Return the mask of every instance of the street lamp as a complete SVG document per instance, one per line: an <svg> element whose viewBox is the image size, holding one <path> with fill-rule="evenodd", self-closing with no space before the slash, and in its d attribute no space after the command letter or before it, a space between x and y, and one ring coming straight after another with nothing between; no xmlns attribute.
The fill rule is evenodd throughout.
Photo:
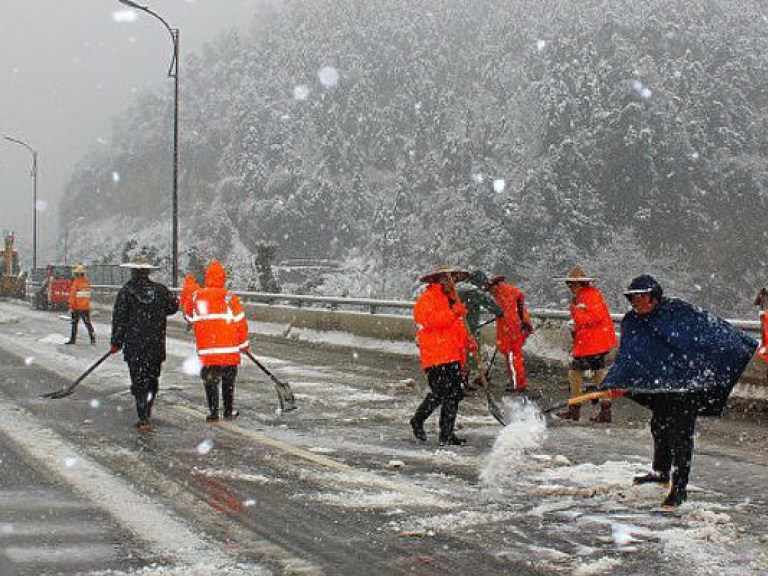
<svg viewBox="0 0 768 576"><path fill-rule="evenodd" d="M22 140L7 135L3 138L8 141L25 147L32 154L32 162L30 170L30 175L33 181L33 209L32 213L33 217L32 224L32 268L37 268L37 186L38 164L38 153L32 147Z"/></svg>
<svg viewBox="0 0 768 576"><path fill-rule="evenodd" d="M172 287L178 287L178 195L179 173L179 148L178 144L179 134L179 54L180 32L178 28L173 28L160 16L147 7L138 4L130 0L117 0L122 4L149 14L159 20L169 32L173 46L173 53L167 77L174 78L174 107L173 130L173 173L172 206Z"/></svg>

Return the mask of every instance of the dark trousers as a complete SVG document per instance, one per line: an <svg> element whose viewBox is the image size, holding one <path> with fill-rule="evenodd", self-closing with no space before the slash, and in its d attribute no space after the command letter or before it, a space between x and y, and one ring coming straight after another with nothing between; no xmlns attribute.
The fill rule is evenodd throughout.
<svg viewBox="0 0 768 576"><path fill-rule="evenodd" d="M453 435L454 426L458 411L459 402L463 398L462 381L462 373L458 362L454 362L430 367L425 370L430 390L414 414L413 420L415 424L422 425L437 407L442 406L439 425L441 441L448 441Z"/></svg>
<svg viewBox="0 0 768 576"><path fill-rule="evenodd" d="M202 367L201 376L203 380L209 409L211 415L218 415L219 409L219 394L218 387L220 381L224 405L224 416L227 417L231 416L233 412L234 390L236 377L238 372L238 366L214 366Z"/></svg>
<svg viewBox="0 0 768 576"><path fill-rule="evenodd" d="M658 472L668 476L672 470L672 483L675 488L683 489L687 487L693 455L695 427L698 413L698 403L695 395L686 393L669 393L654 399L651 422L651 430L654 442L653 469Z"/></svg>
<svg viewBox="0 0 768 576"><path fill-rule="evenodd" d="M89 334L91 341L95 341L95 332L90 319L90 315L89 311L83 311L71 310L71 332L70 341L75 342L77 336L79 319L80 320L81 318Z"/></svg>
<svg viewBox="0 0 768 576"><path fill-rule="evenodd" d="M139 421L148 421L151 416L153 404L156 399L159 389L159 380L162 364L159 362L142 361L138 362L128 362L128 366L131 380L131 386L130 390L135 399Z"/></svg>

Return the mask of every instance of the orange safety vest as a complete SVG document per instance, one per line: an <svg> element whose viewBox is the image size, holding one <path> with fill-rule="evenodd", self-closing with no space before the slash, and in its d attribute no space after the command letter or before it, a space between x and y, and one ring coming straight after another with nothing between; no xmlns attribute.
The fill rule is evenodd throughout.
<svg viewBox="0 0 768 576"><path fill-rule="evenodd" d="M465 359L469 340L466 330L463 316L454 312L451 307L448 299L439 284L430 284L418 299L414 306L413 313L414 320L418 327L417 338L422 368L426 369L433 366L455 362L461 362Z"/></svg>
<svg viewBox="0 0 768 576"><path fill-rule="evenodd" d="M76 277L71 284L68 299L68 305L71 311L90 311L91 284L86 277Z"/></svg>
<svg viewBox="0 0 768 576"><path fill-rule="evenodd" d="M505 315L496 319L496 331L497 347L502 354L506 354L522 346L527 336L523 329L523 323L531 326L531 319L525 307L523 292L517 287L502 281L497 284L495 296L497 302ZM522 318L520 314L522 310Z"/></svg>
<svg viewBox="0 0 768 576"><path fill-rule="evenodd" d="M761 343L757 353L759 358L760 358L768 363L768 311L762 311L760 314L762 325L762 334Z"/></svg>
<svg viewBox="0 0 768 576"><path fill-rule="evenodd" d="M574 323L574 337L572 351L573 356L578 357L606 353L618 344L614 326L609 310L600 291L595 286L585 286L570 306L570 313Z"/></svg>

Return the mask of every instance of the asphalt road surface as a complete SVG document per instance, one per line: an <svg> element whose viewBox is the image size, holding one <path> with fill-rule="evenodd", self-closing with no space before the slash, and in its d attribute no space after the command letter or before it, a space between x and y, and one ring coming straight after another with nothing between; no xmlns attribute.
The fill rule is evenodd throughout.
<svg viewBox="0 0 768 576"><path fill-rule="evenodd" d="M735 414L725 419L700 422L689 502L671 514L658 508L666 493L661 487L632 487L631 476L647 470L650 454L649 413L627 401L617 402L614 424L566 424L543 418L537 408L566 396L565 372L531 361L528 402L505 396L503 403L512 422L504 429L488 415L482 395L470 396L460 406L459 433L470 440L466 447L440 448L436 442L436 415L427 423L428 443L413 440L407 421L425 392L416 356L387 353L358 346L339 347L274 336L252 336L252 350L270 369L293 386L300 409L280 414L271 382L252 364L241 365L236 402L242 416L233 422L206 424L203 387L195 374L192 336L174 323L151 433L137 433L126 368L120 357L111 357L67 399L45 401L40 395L67 385L107 349L108 318L96 316L99 345L62 346L69 328L56 314L34 311L22 304L0 301L0 571L1 575L54 574L186 574L351 574L492 575L521 574L768 574L768 432L763 421Z"/></svg>

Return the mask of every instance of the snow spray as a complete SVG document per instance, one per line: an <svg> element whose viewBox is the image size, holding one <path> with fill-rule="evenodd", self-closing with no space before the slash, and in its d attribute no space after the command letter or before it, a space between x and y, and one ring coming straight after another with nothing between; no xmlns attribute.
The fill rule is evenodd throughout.
<svg viewBox="0 0 768 576"><path fill-rule="evenodd" d="M492 449L482 466L480 473L480 481L491 486L499 486L512 483L519 472L529 452L538 448L546 436L546 424L544 416L535 404L526 400L518 400L505 403L508 423L495 441Z"/></svg>

